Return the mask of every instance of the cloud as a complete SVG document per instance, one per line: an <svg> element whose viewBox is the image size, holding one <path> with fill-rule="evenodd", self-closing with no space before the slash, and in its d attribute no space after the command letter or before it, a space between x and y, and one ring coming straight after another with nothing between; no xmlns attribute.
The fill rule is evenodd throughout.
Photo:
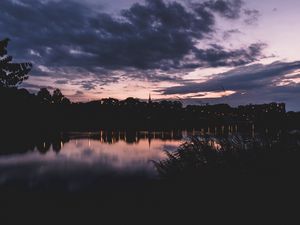
<svg viewBox="0 0 300 225"><path fill-rule="evenodd" d="M248 66L239 67L224 73L215 75L214 77L202 83L188 83L184 85L180 86L171 87L164 90L164 94L182 94L202 92L209 91L220 91L224 87L229 90L238 91L245 91L253 89L257 89L268 86L273 86L279 83L280 80L284 79L284 75L289 73L295 70L300 69L300 62L295 62L288 63L284 62L275 62L268 65L256 64Z"/></svg>
<svg viewBox="0 0 300 225"><path fill-rule="evenodd" d="M242 9L243 3L243 1L241 0L217 0L215 1L211 0L203 3L194 3L194 6L201 8L199 9L206 8L207 8L218 13L222 16L229 19L236 19L240 17Z"/></svg>
<svg viewBox="0 0 300 225"><path fill-rule="evenodd" d="M218 92L226 90L235 92L233 94L225 98L213 99L206 99L207 101L216 102L223 102L226 100L235 105L239 104L254 103L261 103L273 101L277 101L288 102L290 109L296 108L300 97L300 61L294 62L276 62L266 65L260 64L256 64L248 66L242 66L224 73L216 75L204 82L200 83L194 83L188 82L180 86L171 87L161 90L163 94L172 95L179 95L194 94L197 98L197 93L208 92Z"/></svg>
<svg viewBox="0 0 300 225"><path fill-rule="evenodd" d="M64 79L62 80L57 80L53 83L58 84L67 84L70 82L68 80Z"/></svg>
<svg viewBox="0 0 300 225"><path fill-rule="evenodd" d="M223 38L224 40L228 40L232 35L243 34L239 29L232 29L225 31L223 34Z"/></svg>
<svg viewBox="0 0 300 225"><path fill-rule="evenodd" d="M80 100L86 99L87 97L84 92L78 90L74 93L76 94L74 94L66 97L69 97L77 101Z"/></svg>
<svg viewBox="0 0 300 225"><path fill-rule="evenodd" d="M229 51L225 50L222 46L214 44L208 49L202 50L204 49L197 49L196 54L197 59L200 60L202 66L212 67L229 66L233 66L231 67L238 66L248 64L255 61L258 57L264 57L261 53L263 49L267 46L263 43L255 43L257 44L253 44L246 48L235 50Z"/></svg>
<svg viewBox="0 0 300 225"><path fill-rule="evenodd" d="M164 79L155 77L156 72L173 73L174 70L189 70L201 67L233 66L247 64L255 61L263 56L262 52L264 45L259 43L239 49L228 49L220 45L214 45L203 48L198 47L199 42L211 36L216 30L216 13L225 18L231 20L240 18L243 11L243 3L239 0L213 0L191 5L175 2L167 2L160 0L147 0L143 3L136 3L127 9L123 10L117 15L109 14L95 10L87 4L69 0L44 1L38 0L2 0L0 11L0 25L1 35L11 37L13 41L10 49L14 55L20 58L33 61L37 65L32 73L44 76L59 76L70 79L86 75L87 76L105 80L104 82L115 82L115 79L108 79L111 71L130 71L132 76L151 80ZM86 89L93 89L90 84ZM142 74L138 71L147 71ZM165 79L171 79L167 75Z"/></svg>
<svg viewBox="0 0 300 225"><path fill-rule="evenodd" d="M21 86L21 88L24 88L30 91L31 92L35 93L39 91L42 88L46 88L51 91L55 90L55 87L53 87L49 85L42 85L30 83L22 83Z"/></svg>
<svg viewBox="0 0 300 225"><path fill-rule="evenodd" d="M259 18L261 15L259 11L255 9L249 10L251 9L245 9L244 12L246 16L247 14L247 18L243 21L247 24L252 25L250 24L255 24L257 23Z"/></svg>

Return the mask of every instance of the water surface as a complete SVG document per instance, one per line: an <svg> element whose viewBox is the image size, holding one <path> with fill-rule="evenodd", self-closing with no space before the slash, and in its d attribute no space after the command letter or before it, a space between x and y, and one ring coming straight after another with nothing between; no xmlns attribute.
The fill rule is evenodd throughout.
<svg viewBox="0 0 300 225"><path fill-rule="evenodd" d="M173 151L179 146L187 135L182 132L147 132L125 132L102 131L98 132L76 132L57 135L51 138L46 137L37 139L26 147L22 146L22 151L18 151L21 146L10 144L15 148L12 153L0 155L0 185L12 185L25 186L29 188L33 188L48 187L58 185L66 186L66 188L75 189L101 182L101 180L111 179L123 177L135 177L152 178L156 176L156 172L152 161L158 161L166 158L165 151Z"/></svg>
<svg viewBox="0 0 300 225"><path fill-rule="evenodd" d="M218 128L211 128L199 130L188 130L162 132L152 131L109 131L87 132L55 133L40 134L32 138L31 135L18 136L10 138L4 138L0 144L0 187L11 186L15 187L38 188L62 187L73 190L92 186L96 184L103 184L110 180L124 180L156 178L157 174L153 162L162 160L166 158L166 151L175 151L189 136L200 135L215 135L224 136L238 133L238 126L230 126L227 128L223 126ZM248 137L254 137L255 133L252 125L246 132ZM277 133L276 131L273 136L276 137ZM268 136L271 131L267 130Z"/></svg>

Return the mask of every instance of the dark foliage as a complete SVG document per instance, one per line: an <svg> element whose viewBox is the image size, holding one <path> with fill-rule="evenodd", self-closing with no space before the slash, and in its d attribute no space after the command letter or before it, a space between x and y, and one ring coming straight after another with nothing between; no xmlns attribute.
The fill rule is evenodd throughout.
<svg viewBox="0 0 300 225"><path fill-rule="evenodd" d="M282 175L287 176L294 174L297 170L299 172L300 150L299 138L287 134L279 136L276 141L265 139L261 140L255 139L246 140L237 135L229 138L197 137L191 137L190 140L180 146L175 153L166 152L168 159L160 162L154 162L157 170L162 178L169 179L178 179L191 180L197 182L201 182L201 180L211 176L221 178L235 176L239 177L274 176Z"/></svg>
<svg viewBox="0 0 300 225"><path fill-rule="evenodd" d="M32 64L30 63L12 63L13 58L12 57L7 55L7 48L9 40L10 39L5 39L0 41L0 87L14 87L20 84L25 80L28 79L28 74L32 68Z"/></svg>
<svg viewBox="0 0 300 225"><path fill-rule="evenodd" d="M41 88L39 92L37 93L37 97L39 101L39 103L44 104L48 104L52 103L52 97L49 91L45 88Z"/></svg>

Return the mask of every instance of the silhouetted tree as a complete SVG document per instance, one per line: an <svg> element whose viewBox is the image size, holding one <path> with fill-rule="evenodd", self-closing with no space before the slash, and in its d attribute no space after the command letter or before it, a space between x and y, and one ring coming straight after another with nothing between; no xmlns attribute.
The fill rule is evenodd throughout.
<svg viewBox="0 0 300 225"><path fill-rule="evenodd" d="M52 100L54 104L70 104L70 100L65 97L60 90L61 89L55 89L52 96Z"/></svg>
<svg viewBox="0 0 300 225"><path fill-rule="evenodd" d="M131 106L135 106L140 104L141 103L139 99L135 99L135 98L130 97L128 98L123 101L122 100L123 105Z"/></svg>
<svg viewBox="0 0 300 225"><path fill-rule="evenodd" d="M71 102L68 98L64 97L61 103L61 104L66 105L71 104Z"/></svg>
<svg viewBox="0 0 300 225"><path fill-rule="evenodd" d="M25 80L28 79L28 74L30 71L32 67L32 63L12 63L12 56L8 56L7 53L7 48L9 40L10 39L5 39L1 41L0 42L0 87L12 87L16 86L20 84Z"/></svg>
<svg viewBox="0 0 300 225"><path fill-rule="evenodd" d="M44 103L49 104L52 102L52 97L50 93L47 89L48 88L41 88L39 92L38 91L37 96L38 98L40 103Z"/></svg>
<svg viewBox="0 0 300 225"><path fill-rule="evenodd" d="M64 96L59 89L55 89L53 93L52 99L54 104L61 104L62 100L63 100Z"/></svg>
<svg viewBox="0 0 300 225"><path fill-rule="evenodd" d="M108 106L118 106L119 104L119 100L118 100L114 98L104 98L106 99L102 99L103 105Z"/></svg>

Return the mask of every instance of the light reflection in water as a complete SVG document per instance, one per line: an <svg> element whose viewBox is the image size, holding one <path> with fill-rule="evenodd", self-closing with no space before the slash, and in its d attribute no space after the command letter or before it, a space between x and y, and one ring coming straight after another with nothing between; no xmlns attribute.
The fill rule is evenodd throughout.
<svg viewBox="0 0 300 225"><path fill-rule="evenodd" d="M8 148L7 154L0 154L0 186L12 182L21 180L31 186L39 185L41 183L47 186L54 179L74 183L91 183L103 176L111 176L111 174L120 176L127 175L143 174L143 176L156 176L154 165L149 161L153 160L157 161L165 159L166 155L164 151L174 151L188 137L194 135L202 135L207 134L220 135L238 132L237 124L234 126L224 126L214 127L197 130L194 129L190 130L162 132L146 131L135 132L109 131L103 131L83 133L82 132L63 134L56 134L50 137L49 135L32 140L16 138L9 142L4 139L0 144L0 149L3 153ZM255 135L254 127L251 126L248 130L251 136ZM268 129L266 133L271 133ZM219 146L214 146L217 150Z"/></svg>
<svg viewBox="0 0 300 225"><path fill-rule="evenodd" d="M31 186L37 186L42 185L46 186L50 183L57 179L67 183L66 185L70 185L81 186L99 179L104 176L116 175L119 176L127 175L132 176L136 174L142 174L147 177L156 176L155 168L151 160L163 160L166 156L164 150L173 151L182 143L181 139L177 140L170 140L155 139L155 137L147 138L139 138L135 137L133 143L126 141L126 135L122 138L99 136L96 138L92 133L76 133L67 141L57 141L58 143L47 144L43 141L40 147L36 147L32 150L25 153L19 153L4 155L0 156L0 185L10 184L9 183L22 181ZM48 147L48 149L42 149Z"/></svg>

